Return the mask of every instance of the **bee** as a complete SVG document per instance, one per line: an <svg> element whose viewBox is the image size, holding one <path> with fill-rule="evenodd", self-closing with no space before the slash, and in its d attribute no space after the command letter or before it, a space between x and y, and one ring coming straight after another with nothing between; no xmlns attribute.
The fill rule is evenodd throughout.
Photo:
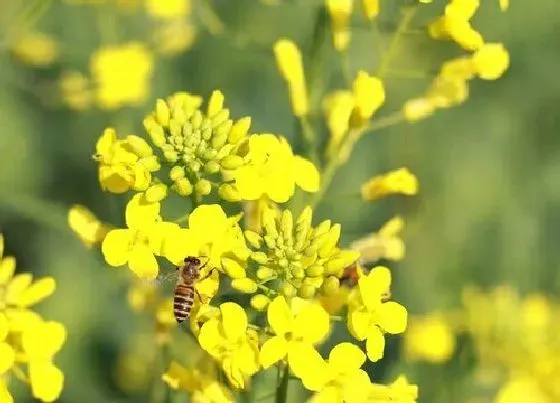
<svg viewBox="0 0 560 403"><path fill-rule="evenodd" d="M359 271L366 275L371 271L371 268L367 268L357 264L358 263L353 263L353 264L345 268L340 280L341 285L345 285L351 287L351 288L357 286L359 281L360 276ZM391 293L389 289L381 294L381 298L382 302L387 302L391 297Z"/></svg>
<svg viewBox="0 0 560 403"><path fill-rule="evenodd" d="M198 257L189 256L184 259L184 264L176 269L178 272L177 280L174 292L174 297L173 304L175 320L179 323L181 323L189 317L194 303L194 299L196 291L195 286L196 281L199 280L201 270L206 266L208 262L201 266L201 261Z"/></svg>

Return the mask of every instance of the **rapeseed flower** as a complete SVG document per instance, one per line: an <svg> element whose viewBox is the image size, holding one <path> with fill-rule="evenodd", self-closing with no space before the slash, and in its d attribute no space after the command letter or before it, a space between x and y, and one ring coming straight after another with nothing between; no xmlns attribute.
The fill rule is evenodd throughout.
<svg viewBox="0 0 560 403"><path fill-rule="evenodd" d="M216 204L202 205L189 214L188 228L171 227L164 236L163 245L163 256L178 266L186 256L200 256L206 267L206 271L200 274L203 278L212 268L217 268L232 278L242 278L246 276L244 264L250 253L246 245L238 223L240 216L227 217L221 206Z"/></svg>
<svg viewBox="0 0 560 403"><path fill-rule="evenodd" d="M322 342L327 336L330 330L330 322L328 314L321 305L295 298L291 302L291 307L286 301L285 297L278 295L268 306L267 315L269 324L275 335L265 341L261 348L260 361L264 368L268 368L277 362L286 358L288 363L296 375L300 377L298 364L301 363L300 354L313 354L314 346Z"/></svg>
<svg viewBox="0 0 560 403"><path fill-rule="evenodd" d="M271 134L250 135L247 145L248 152L244 157L245 163L230 174L235 180L235 186L241 200L256 200L264 196L277 203L283 203L289 200L294 194L296 185L308 192L318 192L320 183L320 177L317 169L309 160L293 154L291 147L285 138L275 136Z"/></svg>
<svg viewBox="0 0 560 403"><path fill-rule="evenodd" d="M406 334L404 340L405 354L409 360L421 360L436 363L444 362L450 359L455 349L455 338L452 326L440 315L430 315L425 317L412 318L409 322Z"/></svg>
<svg viewBox="0 0 560 403"><path fill-rule="evenodd" d="M229 381L235 388L242 389L246 388L250 377L258 372L260 365L257 333L248 328L248 318L242 307L234 303L228 302L220 305L221 318L211 318L202 325L198 338L201 347L211 355L221 366Z"/></svg>
<svg viewBox="0 0 560 403"><path fill-rule="evenodd" d="M473 54L472 60L475 72L481 79L488 80L494 80L499 78L502 76L509 66L509 55L507 51L501 43L487 43Z"/></svg>
<svg viewBox="0 0 560 403"><path fill-rule="evenodd" d="M188 369L184 367L176 361L172 361L169 366L167 372L163 374L162 379L171 388L175 390L182 390L188 392L193 403L233 403L236 401L230 390L219 382L215 373L205 373L197 368L193 369Z"/></svg>
<svg viewBox="0 0 560 403"><path fill-rule="evenodd" d="M379 13L379 0L362 0L362 5L364 12L365 16L370 20L373 20Z"/></svg>
<svg viewBox="0 0 560 403"><path fill-rule="evenodd" d="M63 73L60 78L59 84L62 100L69 108L80 111L85 110L91 107L93 101L92 97L91 84L89 80L85 75L78 71L71 70Z"/></svg>
<svg viewBox="0 0 560 403"><path fill-rule="evenodd" d="M166 234L179 226L174 223L161 221L160 212L160 203L147 203L142 194L136 194L128 203L126 209L126 222L127 228L123 229L117 228L108 232L102 244L102 252L107 263L114 267L122 266L128 263L129 268L140 278L153 279L157 277L159 270L155 256L161 256L163 239Z"/></svg>
<svg viewBox="0 0 560 403"><path fill-rule="evenodd" d="M360 253L360 260L363 262L375 262L381 259L398 261L403 259L405 252L405 246L404 242L399 236L404 226L404 219L400 216L395 216L385 224L378 231L363 238L358 239L350 244L350 249L354 249Z"/></svg>
<svg viewBox="0 0 560 403"><path fill-rule="evenodd" d="M294 115L300 117L307 115L309 109L307 92L301 52L297 46L293 41L286 39L280 39L274 45L274 52L278 68L281 74L288 85L289 89L290 99Z"/></svg>
<svg viewBox="0 0 560 403"><path fill-rule="evenodd" d="M313 350L312 355L298 355L298 362L306 370L302 372L302 382L307 389L317 392L310 401L314 403L329 402L362 403L369 402L368 397L371 385L368 373L361 369L367 357L356 345L349 343L339 343L331 351L327 362L318 353Z"/></svg>
<svg viewBox="0 0 560 403"><path fill-rule="evenodd" d="M91 55L90 66L92 79L95 84L95 98L99 107L105 109L115 109L130 105L134 106L141 105L149 95L151 78L153 73L153 56L143 44L138 42L132 42L127 44L104 46Z"/></svg>
<svg viewBox="0 0 560 403"><path fill-rule="evenodd" d="M359 256L359 252L348 250L342 250L337 247L340 236L341 228L339 224L332 225L331 220L324 220L317 228L312 228L312 210L307 206L295 221L290 210L285 210L278 214L272 209L264 209L262 216L262 229L258 233L250 230L244 231L249 246L252 251L251 258L258 266L256 271L250 273L252 278L267 288L275 290L288 298L298 295L303 298L312 298L318 290L328 294L334 292L338 287L338 278L342 275L344 268L356 261Z"/></svg>
<svg viewBox="0 0 560 403"><path fill-rule="evenodd" d="M189 15L191 11L191 0L168 0L164 1L154 0L146 0L145 5L147 14L154 18L161 19L172 19L183 18Z"/></svg>
<svg viewBox="0 0 560 403"><path fill-rule="evenodd" d="M59 58L59 49L58 45L49 35L38 32L26 32L15 40L11 46L11 50L14 55L23 62L30 65L38 67L46 67L54 63Z"/></svg>
<svg viewBox="0 0 560 403"><path fill-rule="evenodd" d="M395 302L385 300L389 292L391 277L389 270L381 265L371 270L369 274L361 276L358 282L358 288L353 289L349 297L348 328L351 334L358 340L366 340L367 355L370 360L375 362L383 357L385 345L384 333L397 334L404 332L407 324L407 311L403 306Z"/></svg>
<svg viewBox="0 0 560 403"><path fill-rule="evenodd" d="M418 396L418 386L409 383L405 376L401 375L393 382L390 385L372 384L368 402L371 403L387 403L391 402L398 403L416 403Z"/></svg>
<svg viewBox="0 0 560 403"><path fill-rule="evenodd" d="M484 44L484 40L482 36L479 32L472 28L470 21L479 7L480 0L450 0L445 9L444 15L440 17L429 26L429 34L435 39L451 39L457 43L466 50L471 51L477 50Z"/></svg>
<svg viewBox="0 0 560 403"><path fill-rule="evenodd" d="M87 207L80 205L74 205L69 209L68 216L68 225L86 246L86 247L90 248L102 242L106 235L110 229L108 225L100 221Z"/></svg>
<svg viewBox="0 0 560 403"><path fill-rule="evenodd" d="M376 176L372 178L362 185L361 192L363 200L369 201L373 201L385 196L392 194L415 195L418 191L418 180L415 175L411 173L408 169L403 167L385 174Z"/></svg>
<svg viewBox="0 0 560 403"><path fill-rule="evenodd" d="M353 0L326 0L327 9L331 19L333 38L334 48L338 51L343 51L347 49L350 41L350 34L349 23L352 12L353 4ZM363 5L367 5L365 1ZM367 11L370 11L369 6Z"/></svg>

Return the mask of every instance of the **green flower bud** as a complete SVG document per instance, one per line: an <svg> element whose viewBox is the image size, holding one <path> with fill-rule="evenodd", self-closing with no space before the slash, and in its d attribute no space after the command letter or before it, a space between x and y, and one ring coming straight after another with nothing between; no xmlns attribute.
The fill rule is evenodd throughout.
<svg viewBox="0 0 560 403"><path fill-rule="evenodd" d="M256 274L259 279L262 280L266 280L271 278L275 276L276 274L274 270L266 266L260 266L257 270Z"/></svg>
<svg viewBox="0 0 560 403"><path fill-rule="evenodd" d="M292 275L296 278L303 278L305 277L305 273L304 269L295 267L297 268L292 268L291 271Z"/></svg>
<svg viewBox="0 0 560 403"><path fill-rule="evenodd" d="M145 192L144 196L146 200L150 203L153 203L162 201L167 195L167 185L160 183L161 184L156 184L149 187Z"/></svg>
<svg viewBox="0 0 560 403"><path fill-rule="evenodd" d="M265 235L264 238L264 240L266 244L269 249L275 249L276 247L276 239L269 235Z"/></svg>
<svg viewBox="0 0 560 403"><path fill-rule="evenodd" d="M281 222L281 226L280 227L283 233L284 237L284 239L291 239L292 235L293 227L293 220L292 213L288 210L284 210L282 214Z"/></svg>
<svg viewBox="0 0 560 403"><path fill-rule="evenodd" d="M337 244L340 238L341 228L340 224L336 224L332 226L328 233L328 237L327 237L326 241L319 250L319 256L323 258L329 256Z"/></svg>
<svg viewBox="0 0 560 403"><path fill-rule="evenodd" d="M203 118L202 114L199 109L195 110L193 116L190 118L191 124L194 130L196 130L200 129L202 124Z"/></svg>
<svg viewBox="0 0 560 403"><path fill-rule="evenodd" d="M308 276L313 277L317 277L322 276L325 270L323 266L321 265L313 265L305 269L305 272Z"/></svg>
<svg viewBox="0 0 560 403"><path fill-rule="evenodd" d="M244 117L235 122L232 127L229 133L228 138L228 142L231 144L238 144L247 134L249 130L251 122L251 117Z"/></svg>
<svg viewBox="0 0 560 403"><path fill-rule="evenodd" d="M209 174L212 174L220 171L220 165L215 161L210 161L206 163L204 167L204 171Z"/></svg>
<svg viewBox="0 0 560 403"><path fill-rule="evenodd" d="M221 166L225 169L228 170L234 170L240 167L244 164L244 159L241 157L237 155L228 155L220 161Z"/></svg>
<svg viewBox="0 0 560 403"><path fill-rule="evenodd" d="M283 283L281 287L280 293L286 297L286 298L290 298L296 295L296 289L292 284L288 283Z"/></svg>
<svg viewBox="0 0 560 403"><path fill-rule="evenodd" d="M251 279L247 277L243 278L240 278L232 280L231 284L233 288L241 292L249 294L255 293L257 290L257 284Z"/></svg>
<svg viewBox="0 0 560 403"><path fill-rule="evenodd" d="M166 160L172 163L176 162L178 160L178 156L176 152L174 151L164 151L163 155Z"/></svg>
<svg viewBox="0 0 560 403"><path fill-rule="evenodd" d="M172 187L179 195L184 196L189 196L193 191L193 187L192 185L187 178L183 177L174 182L174 184Z"/></svg>
<svg viewBox="0 0 560 403"><path fill-rule="evenodd" d="M161 125L165 127L169 125L170 117L170 111L168 106L166 102L162 99L157 99L156 104L156 116L157 122Z"/></svg>
<svg viewBox="0 0 560 403"><path fill-rule="evenodd" d="M246 273L244 268L236 261L230 258L222 257L221 260L222 267L223 267L226 274L233 279L240 279L246 277Z"/></svg>
<svg viewBox="0 0 560 403"><path fill-rule="evenodd" d="M153 172L155 172L161 169L161 165L156 155L149 155L151 156L144 157L139 159L138 163L144 165L148 171Z"/></svg>
<svg viewBox="0 0 560 403"><path fill-rule="evenodd" d="M310 285L303 285L298 289L297 293L299 297L308 299L313 297L314 296L316 291L315 287L314 287Z"/></svg>
<svg viewBox="0 0 560 403"><path fill-rule="evenodd" d="M256 310L260 312L266 311L265 310L270 302L270 299L266 296L262 294L257 294L252 297L250 301L250 305Z"/></svg>
<svg viewBox="0 0 560 403"><path fill-rule="evenodd" d="M330 277L325 278L323 282L322 289L323 293L326 295L332 295L338 292L340 285L339 279L333 276L328 276Z"/></svg>
<svg viewBox="0 0 560 403"><path fill-rule="evenodd" d="M326 233L327 233L331 226L331 220L324 220L314 229L313 233L313 237L316 238Z"/></svg>
<svg viewBox="0 0 560 403"><path fill-rule="evenodd" d="M158 147L163 147L166 143L165 134L163 128L156 123L154 121L154 124L148 129L147 130L150 137L153 143Z"/></svg>
<svg viewBox="0 0 560 403"><path fill-rule="evenodd" d="M218 190L219 196L224 200L232 202L237 202L241 200L241 196L236 186L231 184L221 184Z"/></svg>
<svg viewBox="0 0 560 403"><path fill-rule="evenodd" d="M250 230L246 230L244 233L245 237L246 237L247 241L250 245L251 246L256 249L259 249L261 244L262 240L261 236L257 233L255 232Z"/></svg>
<svg viewBox="0 0 560 403"><path fill-rule="evenodd" d="M153 151L151 147L146 140L138 136L134 135L128 135L125 139L126 143L130 148L134 154L135 154L139 157L146 157L152 155Z"/></svg>
<svg viewBox="0 0 560 403"><path fill-rule="evenodd" d="M222 124L229 119L230 112L229 109L225 108L223 109L222 109L213 116L211 116L212 127L215 128L219 127Z"/></svg>
<svg viewBox="0 0 560 403"><path fill-rule="evenodd" d="M323 284L324 278L325 277L305 277L303 280L303 284L312 286L315 288L319 288Z"/></svg>
<svg viewBox="0 0 560 403"><path fill-rule="evenodd" d="M195 192L200 195L204 196L210 194L212 188L211 184L208 180L202 179L195 184Z"/></svg>
<svg viewBox="0 0 560 403"><path fill-rule="evenodd" d="M224 102L224 96L222 92L217 90L214 90L210 98L208 105L207 112L208 117L212 117L219 113L222 110Z"/></svg>
<svg viewBox="0 0 560 403"><path fill-rule="evenodd" d="M169 175L171 180L175 182L176 181L180 179L185 177L185 172L183 167L178 165L176 166L174 166L170 171Z"/></svg>
<svg viewBox="0 0 560 403"><path fill-rule="evenodd" d="M254 261L260 264L266 264L268 260L268 259L267 255L263 252L252 252L250 256Z"/></svg>

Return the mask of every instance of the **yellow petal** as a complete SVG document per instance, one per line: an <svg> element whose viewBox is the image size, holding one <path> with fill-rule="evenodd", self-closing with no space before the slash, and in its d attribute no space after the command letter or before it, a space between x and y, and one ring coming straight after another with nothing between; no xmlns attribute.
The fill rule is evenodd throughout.
<svg viewBox="0 0 560 403"><path fill-rule="evenodd" d="M140 278L147 279L156 279L159 271L158 264L150 248L143 244L136 244L130 253L128 264L130 269Z"/></svg>
<svg viewBox="0 0 560 403"><path fill-rule="evenodd" d="M219 358L221 345L226 342L224 338L220 331L220 322L216 319L210 319L202 325L198 338L198 340L202 348L215 358Z"/></svg>
<svg viewBox="0 0 560 403"><path fill-rule="evenodd" d="M0 378L0 402L5 403L14 403L14 401L7 387L6 381L8 381L4 378Z"/></svg>
<svg viewBox="0 0 560 403"><path fill-rule="evenodd" d="M343 398L345 402L360 402L364 403L369 401L368 398L370 391L371 382L367 373L363 370L357 370L346 376L344 382L342 390Z"/></svg>
<svg viewBox="0 0 560 403"><path fill-rule="evenodd" d="M163 240L162 245L161 255L177 266L182 264L185 257L190 256L198 256L201 246L200 239L191 229L172 228L168 228Z"/></svg>
<svg viewBox="0 0 560 403"><path fill-rule="evenodd" d="M60 350L66 339L67 334L64 326L57 322L36 322L34 325L26 329L22 335L22 346L30 361L39 360L49 360Z"/></svg>
<svg viewBox="0 0 560 403"><path fill-rule="evenodd" d="M139 229L148 224L154 223L158 217L160 212L160 203L148 203L140 192L132 197L132 199L127 203L126 210L126 223L128 228L133 229Z"/></svg>
<svg viewBox="0 0 560 403"><path fill-rule="evenodd" d="M301 310L301 312L296 316L294 324L294 335L302 338L303 340L312 344L316 344L325 339L329 332L330 328L330 319L328 314L322 306L314 303L309 305Z"/></svg>
<svg viewBox="0 0 560 403"><path fill-rule="evenodd" d="M134 231L126 229L116 229L109 231L102 244L102 253L107 263L111 266L117 267L125 264L128 260L134 236Z"/></svg>
<svg viewBox="0 0 560 403"><path fill-rule="evenodd" d="M405 307L395 302L391 301L381 305L379 313L378 325L386 332L392 334L397 334L402 333L405 331L407 323L407 312Z"/></svg>
<svg viewBox="0 0 560 403"><path fill-rule="evenodd" d="M314 164L310 161L306 159L299 156L294 156L294 169L296 173L295 180L297 185L307 192L317 192L320 187L320 176L318 171Z"/></svg>
<svg viewBox="0 0 560 403"><path fill-rule="evenodd" d="M259 352L256 340L254 342L248 340L240 344L237 349L234 350L234 358L235 364L244 374L248 375L252 375L256 373L260 369Z"/></svg>
<svg viewBox="0 0 560 403"><path fill-rule="evenodd" d="M3 285L7 284L9 280L13 277L15 271L16 265L16 261L14 257L9 256L0 260L0 285ZM0 253L0 257L2 256Z"/></svg>
<svg viewBox="0 0 560 403"><path fill-rule="evenodd" d="M260 361L264 369L268 368L285 357L287 353L288 349L288 343L284 337L278 336L274 336L265 342L261 348L260 355Z"/></svg>
<svg viewBox="0 0 560 403"><path fill-rule="evenodd" d="M242 307L235 303L228 302L220 305L220 308L222 316L222 324L225 335L230 340L236 340L245 335L248 323L247 315L246 314Z"/></svg>
<svg viewBox="0 0 560 403"><path fill-rule="evenodd" d="M370 314L367 312L361 311L357 309L354 309L349 312L348 319L348 324L347 322L349 332L354 336L357 340L362 341L366 339L369 328L370 318Z"/></svg>
<svg viewBox="0 0 560 403"><path fill-rule="evenodd" d="M5 314L1 312L0 313L0 341L4 341L6 338L8 334L9 330L9 325L8 320Z"/></svg>
<svg viewBox="0 0 560 403"><path fill-rule="evenodd" d="M31 362L29 365L29 373L32 392L34 397L45 402L53 402L59 397L63 387L64 379L64 373L49 361L41 361L39 362Z"/></svg>
<svg viewBox="0 0 560 403"><path fill-rule="evenodd" d="M288 360L290 367L296 376L301 379L306 389L314 391L321 390L328 381L327 364L311 344L300 342L290 342L288 349Z"/></svg>
<svg viewBox="0 0 560 403"><path fill-rule="evenodd" d="M34 283L23 292L19 297L16 305L23 307L28 307L33 305L41 301L51 295L55 291L56 283L53 277L46 277L39 280Z"/></svg>
<svg viewBox="0 0 560 403"><path fill-rule="evenodd" d="M32 275L27 273L16 275L8 284L6 290L5 298L6 302L10 305L16 305L23 292L28 288L32 281Z"/></svg>
<svg viewBox="0 0 560 403"><path fill-rule="evenodd" d="M268 321L270 325L274 331L277 335L283 335L289 332L291 332L294 326L294 318L286 301L283 296L278 296L270 303L268 308L267 315Z"/></svg>
<svg viewBox="0 0 560 403"><path fill-rule="evenodd" d="M23 308L9 308L5 310L5 314L8 319L8 322L11 333L12 332L18 333L23 331L41 321L41 317L36 313L27 309Z"/></svg>
<svg viewBox="0 0 560 403"><path fill-rule="evenodd" d="M7 371L11 368L15 360L15 353L12 347L8 344L4 342L0 342L0 378Z"/></svg>
<svg viewBox="0 0 560 403"><path fill-rule="evenodd" d="M366 348L368 359L373 362L377 361L382 358L384 354L385 344L385 340L383 335L380 330L377 326L372 326L369 331L366 343Z"/></svg>
<svg viewBox="0 0 560 403"><path fill-rule="evenodd" d="M230 224L225 213L220 205L216 204L205 204L197 207L189 216L189 228L203 236L207 241L211 241L209 233L222 233ZM211 231L207 231L210 227Z"/></svg>
<svg viewBox="0 0 560 403"><path fill-rule="evenodd" d="M109 155L111 147L117 140L117 134L114 128L106 128L103 133L98 140L96 144L96 151L101 157L105 157Z"/></svg>
<svg viewBox="0 0 560 403"><path fill-rule="evenodd" d="M381 302L381 296L385 294L389 291L391 280L390 270L382 266L377 266L371 270L368 276L362 277L360 278L358 283L361 296L365 306L370 311L375 311Z"/></svg>
<svg viewBox="0 0 560 403"><path fill-rule="evenodd" d="M359 347L354 344L346 342L344 342L335 346L331 351L329 355L329 366L339 373L342 373L354 371L362 366L366 359L366 355L361 351Z"/></svg>
<svg viewBox="0 0 560 403"><path fill-rule="evenodd" d="M314 395L310 401L310 403L338 403L343 402L343 397L340 389L334 386L328 386L319 392Z"/></svg>

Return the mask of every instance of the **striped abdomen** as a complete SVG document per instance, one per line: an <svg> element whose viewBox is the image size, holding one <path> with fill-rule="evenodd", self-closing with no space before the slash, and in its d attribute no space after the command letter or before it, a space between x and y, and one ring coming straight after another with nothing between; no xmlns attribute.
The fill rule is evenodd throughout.
<svg viewBox="0 0 560 403"><path fill-rule="evenodd" d="M174 315L177 322L180 323L189 317L192 306L194 302L194 286L189 284L178 284L175 289L174 298Z"/></svg>

